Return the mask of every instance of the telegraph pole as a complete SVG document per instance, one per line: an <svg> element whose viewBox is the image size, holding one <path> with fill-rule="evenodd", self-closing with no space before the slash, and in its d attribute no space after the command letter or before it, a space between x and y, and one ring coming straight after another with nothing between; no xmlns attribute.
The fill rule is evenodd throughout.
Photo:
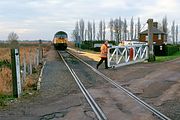
<svg viewBox="0 0 180 120"><path fill-rule="evenodd" d="M148 19L147 24L148 22L148 43L149 49L148 54L149 52L148 56L149 54L148 58L149 57L148 61L151 62L151 61L155 61L155 58L153 44L153 19Z"/></svg>

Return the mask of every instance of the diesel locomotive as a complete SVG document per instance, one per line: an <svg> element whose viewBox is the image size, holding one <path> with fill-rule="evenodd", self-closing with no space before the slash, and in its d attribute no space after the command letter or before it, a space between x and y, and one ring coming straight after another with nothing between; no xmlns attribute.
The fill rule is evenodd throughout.
<svg viewBox="0 0 180 120"><path fill-rule="evenodd" d="M68 37L67 33L63 31L60 31L58 32L54 35L53 42L54 47L59 50L65 50L67 47Z"/></svg>

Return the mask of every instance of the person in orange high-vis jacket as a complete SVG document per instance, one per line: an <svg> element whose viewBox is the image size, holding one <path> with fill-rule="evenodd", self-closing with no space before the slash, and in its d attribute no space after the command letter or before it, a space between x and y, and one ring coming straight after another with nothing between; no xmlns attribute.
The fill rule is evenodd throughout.
<svg viewBox="0 0 180 120"><path fill-rule="evenodd" d="M102 43L100 50L101 50L100 55L101 59L98 63L96 67L98 70L99 64L100 66L103 62L104 60L105 62L105 69L108 69L107 60L108 46L108 41L105 41L103 45Z"/></svg>

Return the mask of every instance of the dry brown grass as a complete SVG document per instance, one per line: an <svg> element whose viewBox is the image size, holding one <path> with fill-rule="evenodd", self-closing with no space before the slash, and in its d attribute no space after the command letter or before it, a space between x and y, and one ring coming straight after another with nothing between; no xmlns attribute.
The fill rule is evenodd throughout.
<svg viewBox="0 0 180 120"><path fill-rule="evenodd" d="M4 67L0 68L0 94L8 94L12 93L12 78L11 69L7 67ZM20 47L20 62L22 66L23 62L24 52L26 55L26 64L29 64L29 51L31 51L32 55L32 61L34 64L34 58L37 52L37 50L38 46L29 46L25 47ZM10 48L0 48L0 61L7 60L9 62L11 62L11 55L10 55L11 53ZM24 81L26 81L24 85L23 84L23 89L24 89L28 88L32 86L33 87L36 82L38 76L38 73L36 73L37 75L35 75L27 76L27 80ZM47 47L43 47L43 51L46 52L48 51L50 47L48 45ZM39 70L39 68L36 69Z"/></svg>
<svg viewBox="0 0 180 120"><path fill-rule="evenodd" d="M9 68L5 67L1 68L0 69L0 94L4 93L5 94L10 94L8 93L12 92L12 79L11 70Z"/></svg>
<svg viewBox="0 0 180 120"><path fill-rule="evenodd" d="M38 47L33 46L31 47L20 47L20 60L21 66L23 64L24 54L26 55L26 64L29 64L30 56L30 52L31 54L31 59L33 63L34 59L34 58L37 53L37 49Z"/></svg>
<svg viewBox="0 0 180 120"><path fill-rule="evenodd" d="M75 48L75 46L74 42L70 41L68 41L68 46L72 48Z"/></svg>
<svg viewBox="0 0 180 120"><path fill-rule="evenodd" d="M29 74L24 82L22 88L23 86L23 90L33 90L37 89L37 84L40 72L40 71L42 67L40 64L36 69L36 72L34 74L30 75Z"/></svg>
<svg viewBox="0 0 180 120"><path fill-rule="evenodd" d="M35 74L27 76L26 80L24 82L23 86L23 90L36 89L37 82L38 78L38 74Z"/></svg>
<svg viewBox="0 0 180 120"><path fill-rule="evenodd" d="M11 58L10 53L10 49L8 48L0 48L0 61L7 60L10 62Z"/></svg>
<svg viewBox="0 0 180 120"><path fill-rule="evenodd" d="M30 54L30 50L31 52L32 63L33 61L34 63L34 59L37 54L37 52L38 46L33 46L29 47L20 47L20 61L22 66L24 56L24 52L26 56L26 63L29 64ZM43 49L43 54L44 54L51 48L49 46L41 48Z"/></svg>
<svg viewBox="0 0 180 120"><path fill-rule="evenodd" d="M89 58L90 60L99 61L100 59L100 53L99 52L89 51L88 50L78 51L78 49L77 48L73 49L74 48L69 48L73 53L86 59Z"/></svg>

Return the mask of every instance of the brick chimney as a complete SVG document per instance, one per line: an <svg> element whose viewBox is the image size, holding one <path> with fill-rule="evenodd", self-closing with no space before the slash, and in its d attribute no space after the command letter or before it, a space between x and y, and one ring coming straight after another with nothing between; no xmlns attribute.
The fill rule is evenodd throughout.
<svg viewBox="0 0 180 120"><path fill-rule="evenodd" d="M153 22L153 27L158 28L158 22Z"/></svg>

